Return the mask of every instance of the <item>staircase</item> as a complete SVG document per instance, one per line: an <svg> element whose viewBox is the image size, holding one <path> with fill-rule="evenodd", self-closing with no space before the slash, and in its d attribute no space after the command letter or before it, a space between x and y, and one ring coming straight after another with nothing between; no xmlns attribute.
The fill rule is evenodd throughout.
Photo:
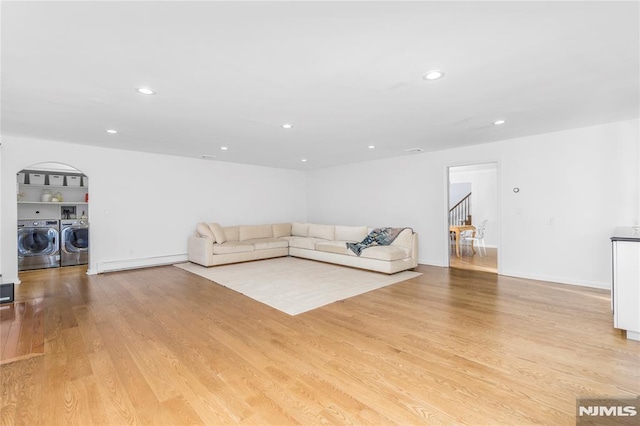
<svg viewBox="0 0 640 426"><path fill-rule="evenodd" d="M449 224L452 225L471 225L472 221L471 210L471 193L469 193L461 200L454 206L450 209L449 214Z"/></svg>

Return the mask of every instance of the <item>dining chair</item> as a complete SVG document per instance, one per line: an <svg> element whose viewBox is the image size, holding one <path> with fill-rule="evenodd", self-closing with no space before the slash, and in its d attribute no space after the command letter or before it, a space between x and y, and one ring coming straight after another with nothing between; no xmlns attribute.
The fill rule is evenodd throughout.
<svg viewBox="0 0 640 426"><path fill-rule="evenodd" d="M486 224L488 220L483 220L477 228L474 237L472 231L465 231L460 234L461 243L468 243L471 249L473 242L479 250L478 250L481 257L486 256L486 250L484 238L485 232Z"/></svg>

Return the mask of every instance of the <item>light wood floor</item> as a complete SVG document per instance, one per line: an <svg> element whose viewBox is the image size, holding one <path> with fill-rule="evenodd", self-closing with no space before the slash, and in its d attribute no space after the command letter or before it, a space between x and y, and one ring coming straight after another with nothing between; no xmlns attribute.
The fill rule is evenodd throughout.
<svg viewBox="0 0 640 426"><path fill-rule="evenodd" d="M292 317L176 267L165 267L89 276L76 267L25 273L16 292L18 301L44 298L44 354L0 366L2 402L0 425L89 424L109 425L264 424L358 424L575 425L575 397L596 396L634 397L640 393L640 343L626 340L620 331L613 329L608 292L448 268L419 267L422 276Z"/></svg>
<svg viewBox="0 0 640 426"><path fill-rule="evenodd" d="M481 256L478 248L474 254L468 246L461 248L460 257L457 256L455 250L455 245L451 243L450 250L450 267L455 268L496 273L498 272L497 267L497 248L486 248L486 253Z"/></svg>
<svg viewBox="0 0 640 426"><path fill-rule="evenodd" d="M44 300L41 296L37 298L19 302L0 305L0 364L25 358L40 355L44 353Z"/></svg>

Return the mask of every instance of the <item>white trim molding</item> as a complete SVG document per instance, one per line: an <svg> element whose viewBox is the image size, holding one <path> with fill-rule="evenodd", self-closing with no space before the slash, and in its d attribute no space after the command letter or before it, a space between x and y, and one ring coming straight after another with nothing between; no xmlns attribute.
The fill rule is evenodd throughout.
<svg viewBox="0 0 640 426"><path fill-rule="evenodd" d="M500 275L519 278L550 282L550 283L563 284L609 290L611 289L611 284L612 283L570 279L572 278L548 276L533 274L522 273L515 271L502 271Z"/></svg>

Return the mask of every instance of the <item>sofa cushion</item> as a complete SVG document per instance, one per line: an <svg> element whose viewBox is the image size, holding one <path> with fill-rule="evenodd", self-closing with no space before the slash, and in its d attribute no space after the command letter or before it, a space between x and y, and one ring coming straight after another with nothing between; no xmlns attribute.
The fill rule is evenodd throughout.
<svg viewBox="0 0 640 426"><path fill-rule="evenodd" d="M309 224L307 223L298 223L294 222L292 225L292 230L291 235L294 236L306 237L308 236L308 232Z"/></svg>
<svg viewBox="0 0 640 426"><path fill-rule="evenodd" d="M252 244L255 250L259 250L277 248L286 248L290 245L287 240L276 238L259 238L257 239L253 239L245 240L241 243L246 244Z"/></svg>
<svg viewBox="0 0 640 426"><path fill-rule="evenodd" d="M254 251L254 247L252 244L248 244L243 242L235 242L231 241L221 244L213 244L213 254L230 254L235 253L250 252Z"/></svg>
<svg viewBox="0 0 640 426"><path fill-rule="evenodd" d="M362 241L368 234L368 228L365 226L335 226L335 240L341 241L358 242Z"/></svg>
<svg viewBox="0 0 640 426"><path fill-rule="evenodd" d="M322 242L318 242L315 246L315 250L320 251L344 255L357 256L352 250L348 249L346 245L347 241L324 241Z"/></svg>
<svg viewBox="0 0 640 426"><path fill-rule="evenodd" d="M412 250L413 244L413 231L410 227L401 232L391 244L393 246L401 246Z"/></svg>
<svg viewBox="0 0 640 426"><path fill-rule="evenodd" d="M292 236L290 237L282 237L283 240L287 240L289 244L289 247L301 248L304 249L315 250L315 244L321 242L326 242L326 240L317 238Z"/></svg>
<svg viewBox="0 0 640 426"><path fill-rule="evenodd" d="M224 227L223 229L226 240L227 241L239 241L239 226L232 226L230 227Z"/></svg>
<svg viewBox="0 0 640 426"><path fill-rule="evenodd" d="M278 238L286 236L291 236L292 227L292 223L281 223L277 224L272 224L273 236L274 238Z"/></svg>
<svg viewBox="0 0 640 426"><path fill-rule="evenodd" d="M208 224L203 222L202 222L197 225L196 230L196 234L200 237L204 237L212 239L215 243L215 237Z"/></svg>
<svg viewBox="0 0 640 426"><path fill-rule="evenodd" d="M216 242L221 244L226 242L227 240L225 236L225 234L222 227L217 223L211 223L210 222L209 227L211 231L215 237Z"/></svg>
<svg viewBox="0 0 640 426"><path fill-rule="evenodd" d="M272 227L269 223L268 225L244 225L239 227L239 241L243 241L251 239L264 238L273 238L273 232Z"/></svg>
<svg viewBox="0 0 640 426"><path fill-rule="evenodd" d="M314 238L319 238L327 240L335 240L335 225L330 225L310 224L308 230L308 236Z"/></svg>
<svg viewBox="0 0 640 426"><path fill-rule="evenodd" d="M369 247L363 250L360 257L365 258L387 261L391 261L398 260L410 257L411 252L410 249L400 246L396 246L391 245L387 246L377 246Z"/></svg>

